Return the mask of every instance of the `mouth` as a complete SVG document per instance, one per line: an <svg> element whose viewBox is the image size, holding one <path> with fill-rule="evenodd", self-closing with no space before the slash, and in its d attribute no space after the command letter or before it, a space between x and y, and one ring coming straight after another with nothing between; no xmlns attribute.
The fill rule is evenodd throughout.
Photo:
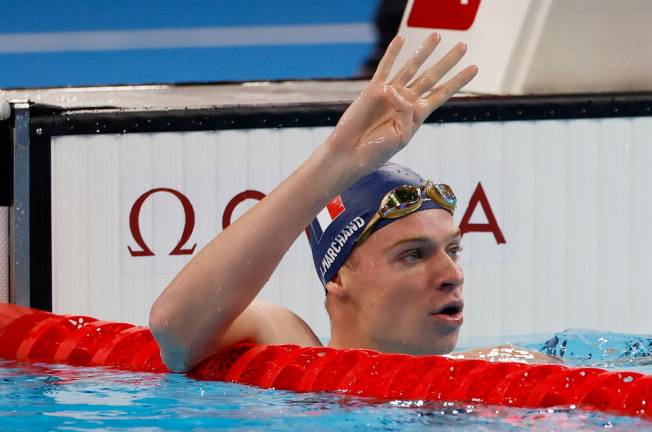
<svg viewBox="0 0 652 432"><path fill-rule="evenodd" d="M454 300L443 305L429 315L433 316L440 322L450 326L457 327L461 326L463 322L463 311L464 305L463 301L459 300Z"/></svg>

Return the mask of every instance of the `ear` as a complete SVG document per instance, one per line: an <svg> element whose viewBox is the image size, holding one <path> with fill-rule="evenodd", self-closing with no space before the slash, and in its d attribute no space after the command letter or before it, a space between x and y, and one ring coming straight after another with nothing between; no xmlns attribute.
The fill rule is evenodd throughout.
<svg viewBox="0 0 652 432"><path fill-rule="evenodd" d="M342 298L347 296L348 292L342 277L341 273L344 266L338 270L338 271L334 277L326 284L326 289L329 295L332 296Z"/></svg>

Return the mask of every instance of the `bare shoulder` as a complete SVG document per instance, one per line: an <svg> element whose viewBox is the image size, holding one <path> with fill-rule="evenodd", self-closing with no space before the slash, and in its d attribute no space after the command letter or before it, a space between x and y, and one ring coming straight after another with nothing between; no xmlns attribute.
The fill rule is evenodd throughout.
<svg viewBox="0 0 652 432"><path fill-rule="evenodd" d="M318 338L304 320L290 310L280 305L262 301L254 301L247 307L233 323L221 341L220 346L226 346L243 341L249 341L259 344L294 344L302 346L317 346L321 345Z"/></svg>
<svg viewBox="0 0 652 432"><path fill-rule="evenodd" d="M505 344L500 346L476 349L459 353L450 354L446 357L457 359L478 359L487 360L493 362L511 362L547 364L552 363L561 363L559 359L551 357L539 352L526 349L509 344Z"/></svg>

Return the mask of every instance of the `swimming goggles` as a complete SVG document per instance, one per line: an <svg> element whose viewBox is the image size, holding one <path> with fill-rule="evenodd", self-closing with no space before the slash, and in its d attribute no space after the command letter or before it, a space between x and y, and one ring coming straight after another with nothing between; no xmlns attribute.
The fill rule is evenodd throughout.
<svg viewBox="0 0 652 432"><path fill-rule="evenodd" d="M425 199L429 199L433 201L438 205L453 214L455 210L457 199L450 186L440 183L435 185L429 180L420 186L406 185L397 187L388 192L383 198L379 208L367 224L357 241L356 246L360 246L371 235L373 226L382 218L394 219L400 218L413 212L420 208Z"/></svg>

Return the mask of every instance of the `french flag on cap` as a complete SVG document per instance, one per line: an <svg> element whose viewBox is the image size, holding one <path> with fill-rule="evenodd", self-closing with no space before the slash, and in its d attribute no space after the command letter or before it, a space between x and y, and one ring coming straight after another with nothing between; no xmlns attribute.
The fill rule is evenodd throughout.
<svg viewBox="0 0 652 432"><path fill-rule="evenodd" d="M314 236L314 240L319 243L324 233L332 222L345 211L345 207L340 196L338 195L330 201L327 205L316 217L311 225Z"/></svg>

